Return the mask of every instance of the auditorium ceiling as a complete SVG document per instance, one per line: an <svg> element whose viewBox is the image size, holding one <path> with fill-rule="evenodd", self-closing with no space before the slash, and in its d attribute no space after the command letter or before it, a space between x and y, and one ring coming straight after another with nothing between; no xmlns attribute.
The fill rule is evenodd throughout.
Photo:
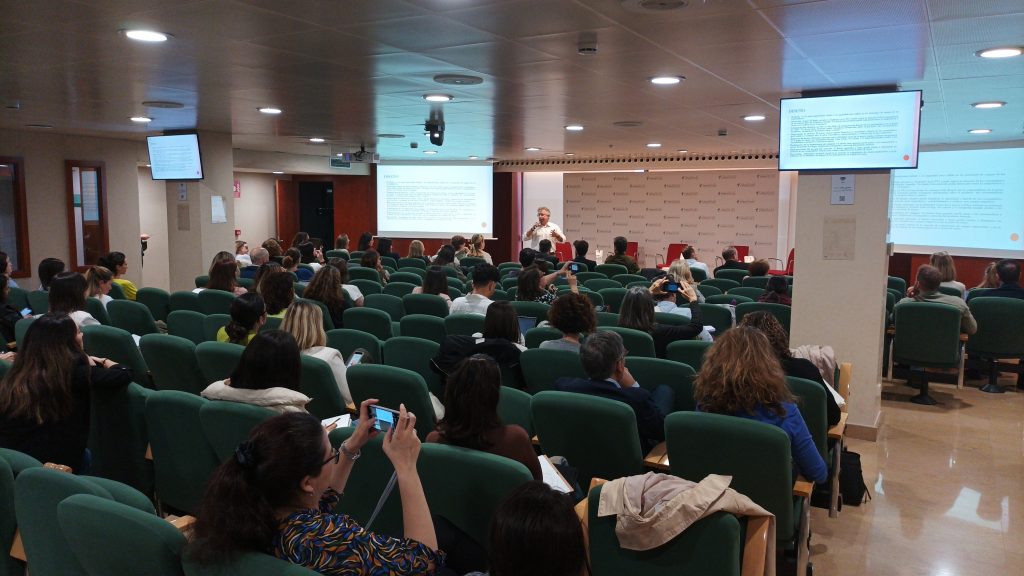
<svg viewBox="0 0 1024 576"><path fill-rule="evenodd" d="M231 133L236 148L324 156L365 146L383 157L423 159L610 157L650 154L769 152L777 150L779 99L809 91L896 84L905 90L923 90L922 144L985 144L1024 139L1024 57L990 60L975 56L980 49L1024 45L1024 0L659 0L46 0L0 0L0 128L140 139L160 131L192 128ZM444 146L431 146L422 128L434 107L446 123ZM172 35L165 43L132 42L119 32L130 29L157 30ZM447 85L434 80L443 73L473 76L483 81L475 85ZM676 85L654 85L648 80L661 75L686 78ZM423 100L427 93L449 94L453 101L438 105ZM970 106L981 101L1006 101L1004 108L981 110ZM142 104L155 101L174 102L179 109ZM151 116L149 125L130 122L131 116ZM281 108L275 117L256 111L261 107ZM685 6L673 9L643 9L648 4ZM988 135L968 134L974 128L991 128ZM755 114L766 118L756 123L742 117ZM567 125L582 125L583 131L566 131Z"/></svg>

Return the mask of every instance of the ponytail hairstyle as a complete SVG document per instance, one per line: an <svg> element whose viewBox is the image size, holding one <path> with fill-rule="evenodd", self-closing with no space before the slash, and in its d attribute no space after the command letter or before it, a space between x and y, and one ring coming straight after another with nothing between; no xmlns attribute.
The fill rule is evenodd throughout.
<svg viewBox="0 0 1024 576"><path fill-rule="evenodd" d="M285 270L290 271L294 268L301 262L302 258L301 252L296 248L290 248L285 251L283 260L282 261L282 266Z"/></svg>
<svg viewBox="0 0 1024 576"><path fill-rule="evenodd" d="M238 296L232 303L230 309L231 319L225 327L225 331L228 336L230 343L245 345L249 334L255 329L258 322L265 315L266 311L264 300L257 292L253 291Z"/></svg>
<svg viewBox="0 0 1024 576"><path fill-rule="evenodd" d="M102 295L101 288L101 284L112 281L114 277L112 272L108 269L102 266L91 266L85 274L88 285L88 296L93 297L98 297Z"/></svg>
<svg viewBox="0 0 1024 576"><path fill-rule="evenodd" d="M262 422L251 431L246 441L240 444L233 455L215 470L207 485L193 529L193 539L186 546L185 555L189 560L202 564L227 563L243 552L272 553L273 539L277 535L279 522L276 513L281 507L298 502L301 497L299 486L304 478L320 476L324 463L324 431L318 418L302 411L275 416Z"/></svg>

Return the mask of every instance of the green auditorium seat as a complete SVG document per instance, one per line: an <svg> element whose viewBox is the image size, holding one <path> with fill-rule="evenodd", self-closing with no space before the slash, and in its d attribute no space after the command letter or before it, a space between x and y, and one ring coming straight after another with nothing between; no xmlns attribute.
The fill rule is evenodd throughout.
<svg viewBox="0 0 1024 576"><path fill-rule="evenodd" d="M422 441L435 425L435 416L424 379L416 372L391 366L361 364L348 368L347 378L355 405L369 398L378 398L380 406L396 410L404 403L407 409L417 416L416 424L417 434Z"/></svg>
<svg viewBox="0 0 1024 576"><path fill-rule="evenodd" d="M242 357L245 347L237 344L210 341L199 344L196 348L196 355L205 380L207 384L227 379L234 370Z"/></svg>
<svg viewBox="0 0 1024 576"><path fill-rule="evenodd" d="M436 316L442 318L447 317L449 311L449 307L446 301L439 296L430 294L409 294L402 297L404 307L406 314L423 314Z"/></svg>
<svg viewBox="0 0 1024 576"><path fill-rule="evenodd" d="M439 399L443 399L443 389L440 375L431 368L431 361L438 353L440 346L437 342L416 337L402 336L389 339L383 345L384 364L412 371L420 375L426 383L430 392L434 393Z"/></svg>
<svg viewBox="0 0 1024 576"><path fill-rule="evenodd" d="M206 289L198 293L198 299L201 310L204 314L226 314L230 315L231 307L236 298L235 294L220 290Z"/></svg>
<svg viewBox="0 0 1024 576"><path fill-rule="evenodd" d="M178 391L158 391L151 394L145 405L146 422L154 465L157 498L165 506L193 515L197 512L207 482L220 461L205 437L199 411L209 401L196 395Z"/></svg>
<svg viewBox="0 0 1024 576"><path fill-rule="evenodd" d="M301 368L300 391L312 400L306 405L307 411L321 419L328 418L348 413L347 407L339 389L333 372L329 364L323 360L306 355L301 355Z"/></svg>
<svg viewBox="0 0 1024 576"><path fill-rule="evenodd" d="M606 327L599 327L599 330L605 330L618 333L622 338L628 356L656 357L655 347L652 336L649 334L638 330L616 326L608 326Z"/></svg>
<svg viewBox="0 0 1024 576"><path fill-rule="evenodd" d="M238 445L247 439L250 432L254 427L263 421L276 415L274 411L266 408L238 402L218 401L209 401L202 404L200 408L200 420L203 432L207 442L218 458L222 462L233 456Z"/></svg>
<svg viewBox="0 0 1024 576"><path fill-rule="evenodd" d="M147 334L141 338L139 349L150 370L155 390L177 390L198 395L206 387L207 383L198 362L195 343L187 339L166 334Z"/></svg>
<svg viewBox="0 0 1024 576"><path fill-rule="evenodd" d="M702 365L704 355L708 348L712 347L712 342L697 340L684 340L670 343L667 347L666 359L689 365L694 371L699 371Z"/></svg>
<svg viewBox="0 0 1024 576"><path fill-rule="evenodd" d="M136 302L145 305L150 311L150 313L154 320L166 322L167 316L170 310L170 295L167 291L157 288L145 287L138 289L136 297Z"/></svg>
<svg viewBox="0 0 1024 576"><path fill-rule="evenodd" d="M371 362L380 363L382 359L382 342L375 336L366 332L345 328L332 330L327 332L327 346L337 349L347 361L356 349L362 348L369 354L370 358L364 358L363 363Z"/></svg>
<svg viewBox="0 0 1024 576"><path fill-rule="evenodd" d="M696 376L695 370L691 366L670 360L647 357L630 356L625 359L626 366L641 387L652 392L657 385L665 385L672 389L674 393L673 411L682 410L695 410L695 404L693 394L693 381Z"/></svg>
<svg viewBox="0 0 1024 576"><path fill-rule="evenodd" d="M526 389L529 393L534 394L543 391L556 389L555 384L560 377L575 377L586 378L578 353L566 350L546 349L537 348L524 351L520 358L520 364Z"/></svg>
<svg viewBox="0 0 1024 576"><path fill-rule="evenodd" d="M82 327L85 352L93 357L108 358L131 369L133 373L133 380L138 383L147 387L152 387L148 367L132 336L129 332L112 326L94 325Z"/></svg>
<svg viewBox="0 0 1024 576"><path fill-rule="evenodd" d="M365 332L373 335L382 341L386 340L393 335L392 319L385 311L363 307L361 308L349 308L344 311L343 316L343 323L347 329L357 330Z"/></svg>
<svg viewBox="0 0 1024 576"><path fill-rule="evenodd" d="M187 339L198 345L206 340L204 329L204 322L205 316L200 312L189 310L173 310L168 314L167 321L168 334Z"/></svg>

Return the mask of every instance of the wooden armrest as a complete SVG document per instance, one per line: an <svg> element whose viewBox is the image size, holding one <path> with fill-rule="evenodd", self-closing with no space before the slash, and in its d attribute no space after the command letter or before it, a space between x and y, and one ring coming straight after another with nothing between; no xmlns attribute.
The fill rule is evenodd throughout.
<svg viewBox="0 0 1024 576"><path fill-rule="evenodd" d="M183 534L191 530L192 525L196 522L196 517L189 515L180 517L170 516L165 518L168 522Z"/></svg>
<svg viewBox="0 0 1024 576"><path fill-rule="evenodd" d="M659 470L669 470L668 462L667 447L666 442L661 442L653 448L650 452L644 459L644 464L645 466Z"/></svg>
<svg viewBox="0 0 1024 576"><path fill-rule="evenodd" d="M152 449L150 444L147 444L146 452L145 455L145 459L148 460L152 461L154 459L153 456Z"/></svg>
<svg viewBox="0 0 1024 576"><path fill-rule="evenodd" d="M10 554L11 557L23 562L27 562L27 558L22 540L20 535L20 531L16 529L12 543Z"/></svg>
<svg viewBox="0 0 1024 576"><path fill-rule="evenodd" d="M967 342L968 340L968 334L964 333L961 333L959 336L960 341L963 342Z"/></svg>
<svg viewBox="0 0 1024 576"><path fill-rule="evenodd" d="M10 351L16 350L17 346L17 342L7 342L7 346L8 350L12 350Z"/></svg>
<svg viewBox="0 0 1024 576"><path fill-rule="evenodd" d="M71 467L65 465L48 462L43 465L43 467L61 472L72 474L73 472Z"/></svg>
<svg viewBox="0 0 1024 576"><path fill-rule="evenodd" d="M837 439L842 438L845 433L845 429L847 421L848 413L842 412L840 415L840 421L828 430L828 439Z"/></svg>
<svg viewBox="0 0 1024 576"><path fill-rule="evenodd" d="M748 517L746 534L741 569L741 576L763 576L765 572L766 552L768 544L768 529L771 517Z"/></svg>
<svg viewBox="0 0 1024 576"><path fill-rule="evenodd" d="M813 483L799 476L794 483L793 492L794 496L805 498L810 498L813 487Z"/></svg>
<svg viewBox="0 0 1024 576"><path fill-rule="evenodd" d="M350 414L352 414L358 417L359 411L358 407L353 403L349 402L350 403L346 403L346 407Z"/></svg>
<svg viewBox="0 0 1024 576"><path fill-rule="evenodd" d="M535 446L539 446L540 445L538 436L534 435L531 440L533 445Z"/></svg>
<svg viewBox="0 0 1024 576"><path fill-rule="evenodd" d="M891 336L894 335L895 335L895 328L893 327L888 327L886 330L886 334Z"/></svg>

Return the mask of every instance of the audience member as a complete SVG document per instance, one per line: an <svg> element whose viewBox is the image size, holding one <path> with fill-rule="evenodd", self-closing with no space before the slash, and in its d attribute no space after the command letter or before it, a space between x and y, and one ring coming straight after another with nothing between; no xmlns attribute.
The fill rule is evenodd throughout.
<svg viewBox="0 0 1024 576"><path fill-rule="evenodd" d="M541 576L577 576L589 573L583 528L574 508L572 497L554 490L543 482L533 481L521 485L508 494L495 511L491 519L489 538L489 576L519 576L527 574Z"/></svg>
<svg viewBox="0 0 1024 576"><path fill-rule="evenodd" d="M550 210L546 207L539 207L537 210L537 221L525 233L523 237L524 242L529 241L531 249L538 250L540 241L545 239L556 242L565 242L565 237L558 225L550 222Z"/></svg>
<svg viewBox="0 0 1024 576"><path fill-rule="evenodd" d="M492 358L503 368L518 368L521 354L526 348L520 330L518 315L511 303L504 301L496 301L486 308L483 331L469 336L454 334L446 337L434 361L433 365L446 377L452 374L462 360L476 354L485 354Z"/></svg>
<svg viewBox="0 0 1024 576"><path fill-rule="evenodd" d="M349 244L350 240L347 233L343 233L336 237L334 245L334 250L344 251L347 256L349 253Z"/></svg>
<svg viewBox="0 0 1024 576"><path fill-rule="evenodd" d="M940 273L942 281L940 286L952 288L959 291L962 298L966 298L966 286L962 283L956 280L957 273L953 258L946 251L934 252L930 257L930 264L938 269Z"/></svg>
<svg viewBox="0 0 1024 576"><path fill-rule="evenodd" d="M240 266L248 266L252 264L250 254L250 250L247 242L239 240L235 240L235 258L238 262Z"/></svg>
<svg viewBox="0 0 1024 576"><path fill-rule="evenodd" d="M298 251L300 255L300 262L308 264L320 261L316 254L316 248L310 239L308 233L300 231L296 233L291 242L290 248Z"/></svg>
<svg viewBox="0 0 1024 576"><path fill-rule="evenodd" d="M622 236L618 236L613 241L613 247L614 253L605 258L605 264L618 264L624 266L628 273L635 274L640 271L640 267L634 258L626 254L628 243L627 239Z"/></svg>
<svg viewBox="0 0 1024 576"><path fill-rule="evenodd" d="M128 267L127 260L125 254L116 251L110 253L104 257L99 258L98 264L107 268L114 274L114 282L120 286L126 298L133 301L136 299L137 289L133 283L122 277L126 274Z"/></svg>
<svg viewBox="0 0 1024 576"><path fill-rule="evenodd" d="M360 266L366 268L372 269L377 271L379 275L381 284L383 285L387 284L389 277L389 272L382 266L379 253L372 249L371 249L364 252L360 261Z"/></svg>
<svg viewBox="0 0 1024 576"><path fill-rule="evenodd" d="M923 265L918 268L915 284L907 290L907 296L899 301L897 305L909 302L932 302L950 305L957 308L961 313L961 332L968 334L974 334L977 330L977 324L966 302L962 298L941 293L939 289L941 282L941 272L932 265Z"/></svg>
<svg viewBox="0 0 1024 576"><path fill-rule="evenodd" d="M555 282L559 275L565 277L572 293L578 293L578 279L567 268L547 274L542 274L536 263L522 270L518 276L516 296L516 301L532 301L550 304L555 298L557 294Z"/></svg>
<svg viewBox="0 0 1024 576"><path fill-rule="evenodd" d="M131 370L105 358L90 357L83 352L82 335L75 322L66 315L49 313L39 317L31 323L10 370L0 382L0 447L20 451L42 462L50 462L71 467L76 474L89 473L91 457L86 447L90 429L91 395L93 390L113 389L127 387L133 379Z"/></svg>
<svg viewBox="0 0 1024 576"><path fill-rule="evenodd" d="M294 248L290 248L285 251L285 255L282 261L282 267L285 271L295 275L297 280L303 282L307 282L313 277L314 273L310 268L302 267L300 265L302 258L300 251Z"/></svg>
<svg viewBox="0 0 1024 576"><path fill-rule="evenodd" d="M719 271L725 269L731 269L748 270L749 266L748 264L741 262L737 259L737 251L735 247L729 246L722 251L722 258L724 263L714 269L714 275L717 277Z"/></svg>
<svg viewBox="0 0 1024 576"><path fill-rule="evenodd" d="M454 372L448 376L445 387L445 416L437 424L437 429L428 434L426 442L447 444L496 454L519 462L528 468L536 480L542 480L542 473L529 436L523 428L517 425L504 425L498 413L499 392L501 387L501 375L498 364L488 355L476 354L461 361Z"/></svg>
<svg viewBox="0 0 1024 576"><path fill-rule="evenodd" d="M373 247L373 235L369 232L365 232L360 235L357 246L357 251L365 252Z"/></svg>
<svg viewBox="0 0 1024 576"><path fill-rule="evenodd" d="M450 244L454 250L455 254L454 257L454 261L457 265L460 259L468 255L469 251L466 238L461 235L456 235L452 237Z"/></svg>
<svg viewBox="0 0 1024 576"><path fill-rule="evenodd" d="M510 302L500 301L491 304L487 309L483 331L480 336L483 340L478 340L478 344L485 340L504 340L514 344L521 352L526 350L524 337L521 333L518 314Z"/></svg>
<svg viewBox="0 0 1024 576"><path fill-rule="evenodd" d="M594 271L597 265L596 261L587 258L587 254L589 250L589 243L585 240L580 239L573 242L575 254L574 262L585 264L589 271Z"/></svg>
<svg viewBox="0 0 1024 576"><path fill-rule="evenodd" d="M558 266L559 261L557 256L552 251L552 242L546 239L539 242L539 253L536 255L535 260L544 260L548 262L552 269Z"/></svg>
<svg viewBox="0 0 1024 576"><path fill-rule="evenodd" d="M87 296L96 298L100 300L104 307L113 299L109 295L113 281L113 275L111 271L104 267L100 266L91 266L87 271L85 276L88 286L88 291Z"/></svg>
<svg viewBox="0 0 1024 576"><path fill-rule="evenodd" d="M259 293L263 298L266 305L267 316L277 318L284 318L288 308L294 300L295 296L293 279L292 275L284 272L274 272L263 278L259 285Z"/></svg>
<svg viewBox="0 0 1024 576"><path fill-rule="evenodd" d="M440 266L432 265L427 268L421 285L413 289L411 293L418 294L429 294L438 296L445 300L450 309L453 303L448 292L448 276Z"/></svg>
<svg viewBox="0 0 1024 576"><path fill-rule="evenodd" d="M655 306L653 292L664 292L665 279L659 279L648 289L635 287L628 290L622 302L618 325L621 327L634 329L650 334L653 339L657 358L666 358L668 344L680 340L690 340L699 336L703 330L701 313L694 286L681 283L676 298L682 297L688 304L690 311L690 323L686 325L669 325L656 323L654 314Z"/></svg>
<svg viewBox="0 0 1024 576"><path fill-rule="evenodd" d="M446 267L450 268L456 272L456 275L460 282L466 282L466 277L456 264L456 252L453 246L449 245L443 245L433 260L433 264L443 268Z"/></svg>
<svg viewBox="0 0 1024 576"><path fill-rule="evenodd" d="M279 413L290 412L305 412L305 406L311 399L300 392L301 369L300 352L295 340L291 334L282 330L267 330L258 333L246 347L238 363L228 379L214 382L200 393L207 399L235 402L263 407Z"/></svg>
<svg viewBox="0 0 1024 576"><path fill-rule="evenodd" d="M550 325L563 333L563 338L556 340L548 340L541 343L539 347L543 349L555 349L579 352L581 339L584 334L592 334L596 329L596 314L590 299L580 294L570 292L558 296L552 303L548 313L548 321Z"/></svg>
<svg viewBox="0 0 1024 576"><path fill-rule="evenodd" d="M999 287L984 292L983 295L987 297L1007 297L1011 298L1024 299L1024 289L1020 285L1020 279L1021 275L1020 266L1017 261L1009 259L1004 259L997 262L995 267L1000 283Z"/></svg>
<svg viewBox="0 0 1024 576"><path fill-rule="evenodd" d="M975 288L989 289L990 288L998 288L1000 284L998 273L996 266L996 262L991 262L986 266L982 280Z"/></svg>
<svg viewBox="0 0 1024 576"><path fill-rule="evenodd" d="M694 384L694 395L699 411L729 415L760 421L782 428L790 438L792 457L795 463L795 472L816 483L823 483L827 478L827 468L789 391L781 365L766 336L758 330L747 326L739 326L725 332L705 354L702 366Z"/></svg>
<svg viewBox="0 0 1024 576"><path fill-rule="evenodd" d="M626 350L620 335L615 332L599 330L587 337L580 346L580 357L583 369L589 378L578 378L564 377L557 380L556 385L559 390L593 395L623 402L632 408L636 416L640 443L645 453L664 439L664 417L672 411L674 400L674 391L661 383L651 391L640 387L625 365Z"/></svg>
<svg viewBox="0 0 1024 576"><path fill-rule="evenodd" d="M326 265L318 270L303 292L303 298L316 301L322 303L327 309L335 329L343 328L343 312L349 307L344 290L340 272L337 267Z"/></svg>
<svg viewBox="0 0 1024 576"><path fill-rule="evenodd" d="M514 268L510 269L506 275L506 277L511 278L517 277L521 271L533 265L538 252L530 248L523 248L519 253L518 259L521 267L518 269Z"/></svg>
<svg viewBox="0 0 1024 576"><path fill-rule="evenodd" d="M269 238L263 242L262 247L268 251L270 260L275 262L280 263L283 256L284 251L277 239L273 238Z"/></svg>
<svg viewBox="0 0 1024 576"><path fill-rule="evenodd" d="M789 285L787 280L784 276L772 275L768 281L764 293L757 298L758 302L783 304L788 306L792 306L792 300L789 294Z"/></svg>
<svg viewBox="0 0 1024 576"><path fill-rule="evenodd" d="M208 273L208 279L205 289L210 289L223 291L232 293L236 295L245 294L247 290L237 284L237 279L239 275L238 263L232 255L225 250L216 254L211 263ZM200 288L193 291L198 292L204 289Z"/></svg>
<svg viewBox="0 0 1024 576"><path fill-rule="evenodd" d="M249 254L251 264L241 269L239 274L241 278L251 279L255 278L256 274L261 266L270 261L270 256L268 251L264 248L260 247L255 249Z"/></svg>
<svg viewBox="0 0 1024 576"><path fill-rule="evenodd" d="M324 574L432 574L443 565L429 509L416 468L420 445L415 430L416 417L402 406L395 426L384 435L383 450L394 466L403 513L403 538L369 532L346 515L334 513L363 444L376 433L367 407L377 401L369 399L360 405L359 423L349 438L334 450L319 419L308 414L284 414L258 424L234 454L215 471L206 488L185 558L201 564L215 565L244 552L268 553Z"/></svg>
<svg viewBox="0 0 1024 576"><path fill-rule="evenodd" d="M39 290L44 291L49 290L51 280L58 274L64 271L65 267L65 263L61 260L56 258L45 258L38 264L38 276L40 280L40 285ZM104 265L101 257L99 265ZM111 269L112 273L115 270Z"/></svg>
<svg viewBox="0 0 1024 576"><path fill-rule="evenodd" d="M284 271L280 264L272 261L264 264L257 271L253 279L253 285L252 290L259 292L263 279L274 273L282 273Z"/></svg>
<svg viewBox="0 0 1024 576"><path fill-rule="evenodd" d="M688 246L685 250L684 248L682 255L686 264L691 268L702 269L707 277L711 275L707 264L699 261L696 249L692 246Z"/></svg>
<svg viewBox="0 0 1024 576"><path fill-rule="evenodd" d="M68 315L79 327L97 325L101 323L85 310L88 285L85 277L76 272L61 272L51 280L49 295L49 309L50 313Z"/></svg>
<svg viewBox="0 0 1024 576"><path fill-rule="evenodd" d="M472 235L469 243L467 256L479 258L483 258L486 264L494 264L491 255L484 250L485 246L485 239L483 234L476 233Z"/></svg>
<svg viewBox="0 0 1024 576"><path fill-rule="evenodd" d="M666 273L666 277L679 284L689 284L695 287L698 283L694 278L691 270L688 264L684 261L677 260L671 263ZM675 313L684 315L689 317L690 313L687 307L681 308L677 306L677 308L669 310ZM704 303L705 299L703 294L695 288L695 292L699 303ZM677 304L673 298L672 304Z"/></svg>
<svg viewBox="0 0 1024 576"><path fill-rule="evenodd" d="M392 250L393 241L389 238L383 237L377 238L378 252L381 257L388 257L393 259L397 263L401 256Z"/></svg>
<svg viewBox="0 0 1024 576"><path fill-rule="evenodd" d="M18 288L18 284L13 278L13 265L8 255L4 252L0 251L0 275L3 275L7 277L7 285L11 288Z"/></svg>
<svg viewBox="0 0 1024 576"><path fill-rule="evenodd" d="M11 343L16 342L15 333L15 324L24 317L19 310L12 306L9 300L10 286L6 281L9 278L4 274L0 274L0 306L0 334L6 342Z"/></svg>
<svg viewBox="0 0 1024 576"><path fill-rule="evenodd" d="M748 267L749 276L763 277L767 275L770 268L770 263L764 259L757 259L750 263Z"/></svg>
<svg viewBox="0 0 1024 576"><path fill-rule="evenodd" d="M364 306L364 298L358 286L353 285L348 283L349 278L348 265L346 260L338 258L332 258L327 265L333 267L339 271L342 288L357 308Z"/></svg>
<svg viewBox="0 0 1024 576"><path fill-rule="evenodd" d="M324 329L321 309L310 301L296 301L290 308L281 326L282 330L288 332L293 336L302 355L318 358L328 364L333 374L341 396L346 404L352 403L352 396L347 383L345 360L337 349L327 346L327 336Z"/></svg>
<svg viewBox="0 0 1024 576"><path fill-rule="evenodd" d="M264 324L267 316L265 304L261 296L255 292L248 292L237 297L232 303L230 309L230 320L225 326L220 328L216 335L216 340L220 342L227 342L244 346L250 343Z"/></svg>
<svg viewBox="0 0 1024 576"><path fill-rule="evenodd" d="M412 240L409 246L408 258L417 258L422 260L429 265L431 259L425 255L425 250L423 242L419 240Z"/></svg>
<svg viewBox="0 0 1024 576"><path fill-rule="evenodd" d="M498 269L488 264L482 264L475 268L473 274L473 291L465 296L456 298L452 303L450 310L450 314L465 313L473 313L485 315L492 302L491 298L494 294L499 278Z"/></svg>
<svg viewBox="0 0 1024 576"><path fill-rule="evenodd" d="M766 311L757 311L745 315L739 325L755 328L766 336L776 356L785 375L817 382L825 389L827 418L829 427L836 425L840 421L841 409L837 403L832 390L825 381L817 367L808 359L793 357L789 347L789 335L776 317Z"/></svg>

